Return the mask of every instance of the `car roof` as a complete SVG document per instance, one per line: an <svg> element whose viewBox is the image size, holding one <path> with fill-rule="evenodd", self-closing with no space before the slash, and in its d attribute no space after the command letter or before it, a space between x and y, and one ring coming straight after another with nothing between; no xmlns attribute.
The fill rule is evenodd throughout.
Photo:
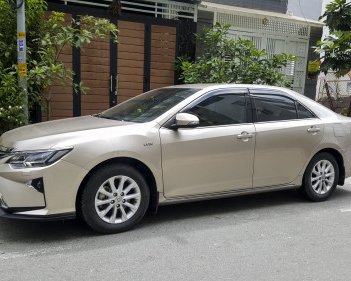
<svg viewBox="0 0 351 281"><path fill-rule="evenodd" d="M227 84L223 83L209 83L207 84L186 84L176 85L165 87L168 88L190 88L202 90L212 90L224 88L252 88L250 89L258 88L263 89L261 88L274 90L274 89L283 91L288 89L280 87L266 85L254 84L239 84L231 83Z"/></svg>

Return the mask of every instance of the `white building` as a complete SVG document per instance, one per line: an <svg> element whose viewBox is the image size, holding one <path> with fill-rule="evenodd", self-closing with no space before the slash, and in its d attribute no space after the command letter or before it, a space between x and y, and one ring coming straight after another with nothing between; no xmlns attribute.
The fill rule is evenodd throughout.
<svg viewBox="0 0 351 281"><path fill-rule="evenodd" d="M317 79L308 79L307 74L308 62L319 58L314 52L312 48L321 37L322 33L322 24L318 21L295 15L288 11L289 4L291 0L266 0L256 1L234 0L207 0L200 3L198 14L198 29L214 24L217 22L231 25L231 29L230 33L233 38L240 38L252 40L258 49L265 49L270 55L286 52L294 55L298 58L298 62L293 62L284 69L285 74L292 83L292 88L296 91L304 94L314 99L316 94L316 89Z"/></svg>

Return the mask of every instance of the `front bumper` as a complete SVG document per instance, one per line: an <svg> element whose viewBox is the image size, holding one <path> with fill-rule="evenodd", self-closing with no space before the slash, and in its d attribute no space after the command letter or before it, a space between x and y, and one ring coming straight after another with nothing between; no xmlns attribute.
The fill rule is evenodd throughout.
<svg viewBox="0 0 351 281"><path fill-rule="evenodd" d="M32 213L30 212L32 211L24 212L13 212L8 209L6 209L0 208L0 217L4 218L13 219L27 220L44 221L48 221L65 220L72 219L76 218L76 214L74 213L54 214L52 215L43 215Z"/></svg>
<svg viewBox="0 0 351 281"><path fill-rule="evenodd" d="M46 219L50 220L70 218L74 217L75 211L76 196L80 185L87 172L82 168L63 160L60 160L52 165L44 168L22 169L14 169L4 162L0 163L0 202L1 216L12 218L26 218L33 219L37 218L41 220ZM34 188L32 182L37 179L42 179L43 187L39 189Z"/></svg>

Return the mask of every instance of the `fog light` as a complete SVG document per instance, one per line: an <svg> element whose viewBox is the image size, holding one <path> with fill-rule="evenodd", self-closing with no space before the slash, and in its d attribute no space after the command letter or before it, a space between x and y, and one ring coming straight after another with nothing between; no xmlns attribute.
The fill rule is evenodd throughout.
<svg viewBox="0 0 351 281"><path fill-rule="evenodd" d="M27 187L28 186L37 190L38 192L43 193L44 193L44 185L43 178L36 178L38 179L34 179L27 183Z"/></svg>
<svg viewBox="0 0 351 281"><path fill-rule="evenodd" d="M4 199L1 193L0 194L0 207L5 209L9 208L8 207L5 201L4 200Z"/></svg>

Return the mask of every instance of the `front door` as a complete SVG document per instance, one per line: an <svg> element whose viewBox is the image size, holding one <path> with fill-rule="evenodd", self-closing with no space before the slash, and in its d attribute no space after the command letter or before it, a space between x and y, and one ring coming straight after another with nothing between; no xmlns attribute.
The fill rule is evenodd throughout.
<svg viewBox="0 0 351 281"><path fill-rule="evenodd" d="M190 113L198 116L200 121L199 127L174 130L162 127L160 131L162 150L162 161L164 184L164 194L166 198L199 195L211 193L217 193L240 189L252 188L253 165L255 142L255 130L247 109L248 98L246 94L247 89L241 90L225 90L209 94L196 103L192 104L182 112Z"/></svg>

